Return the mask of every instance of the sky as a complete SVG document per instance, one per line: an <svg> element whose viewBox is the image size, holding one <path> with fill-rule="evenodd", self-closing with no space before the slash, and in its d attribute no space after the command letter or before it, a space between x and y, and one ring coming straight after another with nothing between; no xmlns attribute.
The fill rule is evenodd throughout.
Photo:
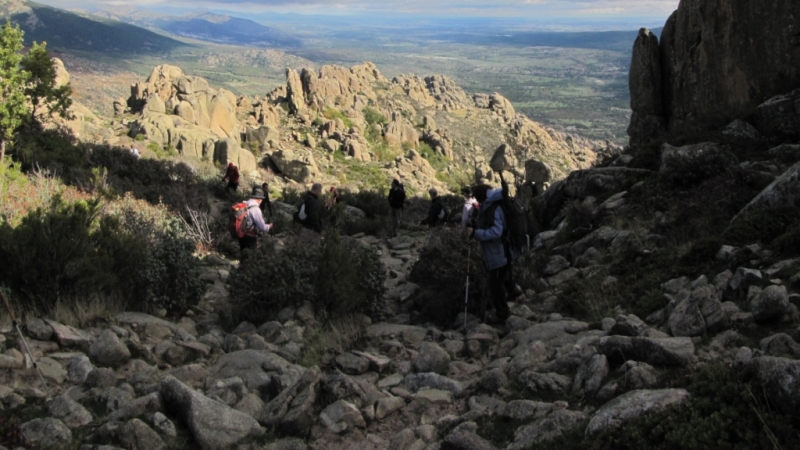
<svg viewBox="0 0 800 450"><path fill-rule="evenodd" d="M653 21L662 23L677 7L680 0L460 0L233 0L143 0L132 2L128 0L40 0L40 2L64 9L98 9L113 10L118 7L157 10L166 8L175 11L185 8L189 10L206 9L213 12L223 11L243 16L276 13L292 13L314 15L407 14L446 17L482 17L527 19L539 22L550 20L588 22L612 19L620 22L633 21Z"/></svg>

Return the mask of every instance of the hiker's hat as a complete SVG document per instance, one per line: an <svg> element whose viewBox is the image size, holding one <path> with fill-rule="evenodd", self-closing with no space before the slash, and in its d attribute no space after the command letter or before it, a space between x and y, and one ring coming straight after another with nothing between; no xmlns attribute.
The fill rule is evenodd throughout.
<svg viewBox="0 0 800 450"><path fill-rule="evenodd" d="M261 187L257 186L255 187L254 187L250 196L250 198L257 199L264 199L265 195L264 191Z"/></svg>

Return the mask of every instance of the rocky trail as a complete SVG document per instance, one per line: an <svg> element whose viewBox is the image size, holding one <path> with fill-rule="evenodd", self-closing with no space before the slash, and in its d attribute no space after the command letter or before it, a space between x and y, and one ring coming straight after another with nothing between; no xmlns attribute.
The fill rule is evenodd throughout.
<svg viewBox="0 0 800 450"><path fill-rule="evenodd" d="M221 325L225 309L231 302L226 281L235 263L212 254L206 257L203 278L209 285L202 302L175 321L130 311L117 315L108 325L79 329L35 318L24 325L29 344L53 394L49 399L12 328L1 329L0 344L6 349L0 357L0 406L14 415L0 423L6 444L47 449L270 449L525 449L583 423L587 437L688 398L688 391L668 387L672 372L720 359L739 365L754 365L772 393L796 398L786 382L793 383L797 361L766 356L753 359L754 352L769 355L797 355L800 348L787 334L777 334L760 341L761 350L736 347L741 338L731 327L782 315L788 321L797 314L797 294L788 295L786 286L750 287L751 312L741 312L733 302L720 302L721 292L746 289L756 280L792 264L790 260L763 272L746 268L709 278L664 280L664 294L673 298L670 311L662 310L645 320L624 313L592 324L551 312L553 294L548 288L591 269L576 269L562 256L551 255L540 293L529 290L511 305L512 316L501 326L484 325L471 316L465 331L460 315L452 329L412 325L414 284L405 279L426 240L427 232L408 232L388 241L361 235L358 241L379 251L387 272L386 285L394 316L389 322L369 324L357 347L342 353L324 367L303 367L297 363L304 347L304 332L316 321L310 303L282 310L275 321L264 323L243 322L228 332ZM572 244L576 248L602 246L609 229ZM711 339L698 338L697 327L715 331Z"/></svg>

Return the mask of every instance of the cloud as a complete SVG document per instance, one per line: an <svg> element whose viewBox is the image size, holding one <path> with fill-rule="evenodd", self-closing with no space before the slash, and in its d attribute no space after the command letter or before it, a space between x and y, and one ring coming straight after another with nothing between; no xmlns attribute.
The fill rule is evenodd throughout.
<svg viewBox="0 0 800 450"><path fill-rule="evenodd" d="M258 12L293 12L325 14L358 13L371 12L378 13L387 12L440 15L477 15L504 17L528 17L535 19L603 16L630 17L647 17L665 19L677 6L680 0L501 0L497 1L485 0L406 0L395 2L379 0L176 0L139 0L134 7L147 8L160 7L173 8L180 7L192 9L200 8ZM93 7L107 9L123 6L134 6L128 0L90 0L86 1L68 0L44 0L50 5L70 9Z"/></svg>

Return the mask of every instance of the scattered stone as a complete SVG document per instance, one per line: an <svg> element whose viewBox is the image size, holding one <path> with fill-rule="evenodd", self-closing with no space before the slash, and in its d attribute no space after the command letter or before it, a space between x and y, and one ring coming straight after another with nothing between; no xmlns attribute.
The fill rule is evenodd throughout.
<svg viewBox="0 0 800 450"><path fill-rule="evenodd" d="M770 285L749 301L749 309L752 314L754 319L758 322L763 322L778 318L786 312L789 306L788 294L785 286Z"/></svg>
<svg viewBox="0 0 800 450"><path fill-rule="evenodd" d="M72 434L69 428L60 420L53 418L45 418L41 419L35 419L25 423L20 426L20 432L27 443L43 450L60 450L69 446L72 440Z"/></svg>
<svg viewBox="0 0 800 450"><path fill-rule="evenodd" d="M91 346L89 350L89 357L102 366L108 366L115 367L123 364L129 359L131 355L126 345L122 343L117 335L109 329L105 329L100 335L96 341Z"/></svg>
<svg viewBox="0 0 800 450"><path fill-rule="evenodd" d="M156 432L151 429L146 423L139 419L132 419L120 427L117 434L119 440L123 447L129 450L162 450L166 447L163 441Z"/></svg>
<svg viewBox="0 0 800 450"><path fill-rule="evenodd" d="M325 426L334 433L340 433L348 429L356 427L365 428L366 424L362 415L356 406L343 400L339 400L324 409L320 414L320 418Z"/></svg>
<svg viewBox="0 0 800 450"><path fill-rule="evenodd" d="M418 356L414 363L414 367L417 372L433 372L442 375L446 375L451 361L450 355L446 351L436 344L431 342L423 342L419 349Z"/></svg>
<svg viewBox="0 0 800 450"><path fill-rule="evenodd" d="M50 415L60 420L70 428L79 428L88 424L92 421L92 414L80 404L64 396L59 396L52 399L47 405Z"/></svg>

